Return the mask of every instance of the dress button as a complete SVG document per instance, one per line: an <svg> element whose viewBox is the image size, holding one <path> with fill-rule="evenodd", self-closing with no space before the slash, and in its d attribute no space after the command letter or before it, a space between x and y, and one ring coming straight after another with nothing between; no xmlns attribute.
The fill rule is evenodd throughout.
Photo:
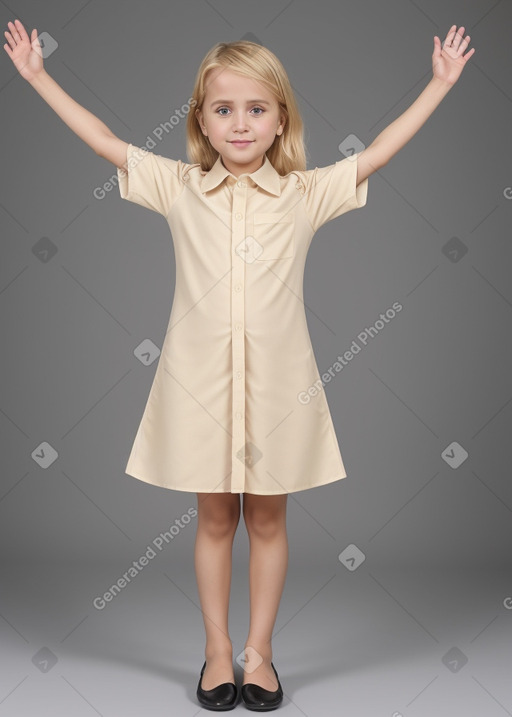
<svg viewBox="0 0 512 717"><path fill-rule="evenodd" d="M246 186L245 182L241 180L240 179L237 183L239 187L243 187L242 188Z"/></svg>
<svg viewBox="0 0 512 717"><path fill-rule="evenodd" d="M242 283L241 285L240 283L236 285L235 288L236 291L239 292L242 290Z"/></svg>
<svg viewBox="0 0 512 717"><path fill-rule="evenodd" d="M236 325L235 323L235 328L238 332L239 331L242 329L242 325L241 323L237 323Z"/></svg>
<svg viewBox="0 0 512 717"><path fill-rule="evenodd" d="M235 215L235 217L237 220L241 220L243 216L240 212L237 212Z"/></svg>
<svg viewBox="0 0 512 717"><path fill-rule="evenodd" d="M236 414L236 418L240 420L242 418L242 414L241 412L237 412Z"/></svg>
<svg viewBox="0 0 512 717"><path fill-rule="evenodd" d="M236 374L236 378L240 379L242 377L242 373L239 371L237 371Z"/></svg>

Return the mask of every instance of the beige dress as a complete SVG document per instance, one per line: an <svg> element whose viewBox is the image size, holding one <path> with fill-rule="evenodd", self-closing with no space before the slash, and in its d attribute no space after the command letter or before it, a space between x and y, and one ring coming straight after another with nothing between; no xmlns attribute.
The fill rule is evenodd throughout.
<svg viewBox="0 0 512 717"><path fill-rule="evenodd" d="M315 231L326 222L367 203L368 178L356 186L357 154L328 166L279 176L266 155L260 169L236 178L223 165L220 156L209 172L202 171L198 165L167 158L130 144L128 148L128 172L118 169L120 196L165 216L175 245L176 281L173 304L154 379L125 470L127 474L151 484L180 491L279 494L303 490L342 479L346 473L309 336L303 302L303 273L308 250Z"/></svg>

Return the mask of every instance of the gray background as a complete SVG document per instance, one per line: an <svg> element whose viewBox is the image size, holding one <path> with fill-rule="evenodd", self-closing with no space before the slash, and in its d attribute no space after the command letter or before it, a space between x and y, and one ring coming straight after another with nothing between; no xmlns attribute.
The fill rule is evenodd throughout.
<svg viewBox="0 0 512 717"><path fill-rule="evenodd" d="M430 78L434 33L443 39L452 22L465 26L476 49L460 79L417 135L380 171L369 177L368 206L322 226L312 241L304 279L306 314L320 374L396 301L404 307L325 388L348 477L331 485L288 495L289 571L273 639L274 658L285 692L282 714L301 715L367 715L512 715L510 672L512 624L511 539L511 315L510 260L512 87L510 37L512 6L505 0L416 1L152 2L21 2L2 7L2 26L18 17L29 31L48 32L60 46L44 63L48 72L74 99L102 119L116 135L139 146L189 98L200 60L215 42L253 36L276 53L288 71L307 130L308 169L341 159L338 144L352 132L367 145L418 96ZM18 74L4 49L0 72L2 123L0 318L2 329L0 543L3 582L0 597L0 715L196 715L195 689L203 659L204 633L193 568L194 519L101 611L92 605L169 526L196 505L196 495L152 486L123 473L157 366L144 367L132 352L145 337L162 346L174 292L174 256L169 228L162 216L121 200L117 187L100 202L92 191L115 174L115 167L93 153ZM248 541L243 521L235 538L230 626L235 656L241 652L248 629ZM186 160L184 120L157 146L156 153ZM31 455L46 440L59 455L49 468L42 468ZM448 464L445 450L455 441L469 456L456 469ZM346 548L366 556L352 571L339 556ZM39 247L52 245L55 255L43 262Z"/></svg>

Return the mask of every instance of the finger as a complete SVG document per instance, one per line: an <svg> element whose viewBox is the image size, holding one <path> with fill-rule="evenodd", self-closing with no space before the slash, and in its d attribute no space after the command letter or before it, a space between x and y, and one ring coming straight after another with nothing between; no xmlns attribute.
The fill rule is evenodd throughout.
<svg viewBox="0 0 512 717"><path fill-rule="evenodd" d="M467 61L474 53L475 52L475 48L471 48L463 57L463 59Z"/></svg>
<svg viewBox="0 0 512 717"><path fill-rule="evenodd" d="M456 51L459 47L460 43L464 33L464 28L462 25L458 30L453 39L452 46Z"/></svg>
<svg viewBox="0 0 512 717"><path fill-rule="evenodd" d="M438 36L434 36L434 48L433 55L434 59L438 59L440 57L441 53L441 45L440 40Z"/></svg>
<svg viewBox="0 0 512 717"><path fill-rule="evenodd" d="M39 41L39 37L36 28L35 27L32 32L32 37L31 44L32 46L41 57L42 53L41 42Z"/></svg>
<svg viewBox="0 0 512 717"><path fill-rule="evenodd" d="M444 43L444 44L449 45L450 45L452 41L455 34L455 30L457 26L455 24L451 26L451 27L447 33Z"/></svg>
<svg viewBox="0 0 512 717"><path fill-rule="evenodd" d="M12 22L8 22L8 25L11 32L11 37L13 41L14 45L19 44L22 40L17 28Z"/></svg>
<svg viewBox="0 0 512 717"><path fill-rule="evenodd" d="M468 34L460 44L458 48L458 51L462 54L466 49L470 41L470 37Z"/></svg>
<svg viewBox="0 0 512 717"><path fill-rule="evenodd" d="M446 37L445 40L442 45L442 49L451 50L452 48L452 40L454 36L455 32L449 32Z"/></svg>
<svg viewBox="0 0 512 717"><path fill-rule="evenodd" d="M16 24L11 21L9 21L8 24L9 27L13 36L20 34L19 33L18 29L16 25Z"/></svg>
<svg viewBox="0 0 512 717"><path fill-rule="evenodd" d="M16 47L16 43L14 39L11 34L7 31L4 32L4 33L9 44L11 48L12 49Z"/></svg>
<svg viewBox="0 0 512 717"><path fill-rule="evenodd" d="M4 44L4 48L11 59L12 59L12 51L8 44Z"/></svg>
<svg viewBox="0 0 512 717"><path fill-rule="evenodd" d="M28 36L24 27L20 20L16 20L15 23L16 23L16 27L20 35L22 40L28 40Z"/></svg>

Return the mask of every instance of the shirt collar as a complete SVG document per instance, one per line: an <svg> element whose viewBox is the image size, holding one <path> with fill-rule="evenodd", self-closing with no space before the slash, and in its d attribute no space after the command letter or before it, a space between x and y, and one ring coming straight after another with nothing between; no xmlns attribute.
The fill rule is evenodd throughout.
<svg viewBox="0 0 512 717"><path fill-rule="evenodd" d="M263 189L277 196L281 194L280 177L265 153L263 165L253 172L247 175L258 185ZM201 181L201 191L206 192L218 186L226 177L230 176L235 177L223 164L221 160L221 155L219 154L213 166L203 177Z"/></svg>

